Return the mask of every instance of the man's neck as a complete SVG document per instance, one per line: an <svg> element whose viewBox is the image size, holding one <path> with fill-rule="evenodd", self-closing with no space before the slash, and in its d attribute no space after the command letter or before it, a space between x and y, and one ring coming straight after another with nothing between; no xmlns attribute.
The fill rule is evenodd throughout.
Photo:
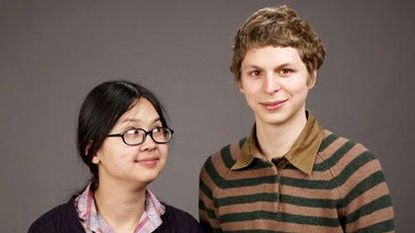
<svg viewBox="0 0 415 233"><path fill-rule="evenodd" d="M270 160L274 158L280 158L287 154L294 144L296 140L300 135L306 124L307 120L305 110L303 114L298 114L298 116L294 116L285 122L281 124L275 125L265 124L264 122L258 121L256 123L256 136L261 150L264 155Z"/></svg>

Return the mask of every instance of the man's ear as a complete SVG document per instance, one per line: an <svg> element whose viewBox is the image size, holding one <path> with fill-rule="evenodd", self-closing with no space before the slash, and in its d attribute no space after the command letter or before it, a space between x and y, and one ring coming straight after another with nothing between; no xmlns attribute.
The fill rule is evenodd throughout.
<svg viewBox="0 0 415 233"><path fill-rule="evenodd" d="M237 81L236 79L235 84L241 93L244 93L244 91L241 79L238 80Z"/></svg>
<svg viewBox="0 0 415 233"><path fill-rule="evenodd" d="M317 70L313 70L312 72L311 70L309 77L307 81L307 85L309 89L311 89L316 85L317 75Z"/></svg>

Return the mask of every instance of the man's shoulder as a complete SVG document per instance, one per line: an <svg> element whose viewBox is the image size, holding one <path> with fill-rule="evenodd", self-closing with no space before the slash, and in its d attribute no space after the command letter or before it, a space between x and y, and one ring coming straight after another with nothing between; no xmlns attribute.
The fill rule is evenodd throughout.
<svg viewBox="0 0 415 233"><path fill-rule="evenodd" d="M203 166L205 169L213 165L214 164L223 166L224 169L229 169L234 165L235 161L239 156L241 149L242 146L246 140L246 138L242 138L242 139L235 141L232 143L224 146L219 150L210 155L206 160Z"/></svg>
<svg viewBox="0 0 415 233"><path fill-rule="evenodd" d="M367 162L371 160L376 160L375 156L361 143L346 137L340 136L324 128L323 132L324 136L318 152L319 161L317 163L317 167L321 166L321 167L325 166L330 167L339 166L343 167L348 165L352 162L357 163Z"/></svg>
<svg viewBox="0 0 415 233"><path fill-rule="evenodd" d="M353 148L359 148L364 151L368 151L368 149L361 143L349 138L342 136L340 136L327 129L323 129L323 139L319 149L319 152L323 152L328 155L330 155L336 153L340 153L341 151L345 152L348 151ZM355 151L353 152L357 152L359 151ZM341 149L340 151L338 150Z"/></svg>

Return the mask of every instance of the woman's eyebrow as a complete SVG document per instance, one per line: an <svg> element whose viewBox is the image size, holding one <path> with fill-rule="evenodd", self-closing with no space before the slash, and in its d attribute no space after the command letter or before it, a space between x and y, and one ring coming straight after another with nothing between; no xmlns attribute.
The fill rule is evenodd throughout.
<svg viewBox="0 0 415 233"><path fill-rule="evenodd" d="M127 118L123 119L120 123L130 122L143 123L144 123L141 119L135 118ZM150 123L157 123L155 122L161 121L160 118L160 117L156 118Z"/></svg>

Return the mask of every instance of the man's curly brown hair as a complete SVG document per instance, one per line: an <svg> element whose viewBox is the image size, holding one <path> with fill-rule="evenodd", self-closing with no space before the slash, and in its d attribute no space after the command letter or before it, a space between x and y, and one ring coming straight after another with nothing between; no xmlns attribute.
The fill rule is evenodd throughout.
<svg viewBox="0 0 415 233"><path fill-rule="evenodd" d="M241 64L248 50L252 48L260 48L268 46L279 47L292 47L297 49L303 62L305 63L309 73L318 69L323 63L326 51L320 39L307 22L301 19L293 9L285 5L278 7L269 7L261 9L251 15L238 30L235 36L232 62L230 66L230 70L235 76L236 81L240 81L240 70Z"/></svg>

